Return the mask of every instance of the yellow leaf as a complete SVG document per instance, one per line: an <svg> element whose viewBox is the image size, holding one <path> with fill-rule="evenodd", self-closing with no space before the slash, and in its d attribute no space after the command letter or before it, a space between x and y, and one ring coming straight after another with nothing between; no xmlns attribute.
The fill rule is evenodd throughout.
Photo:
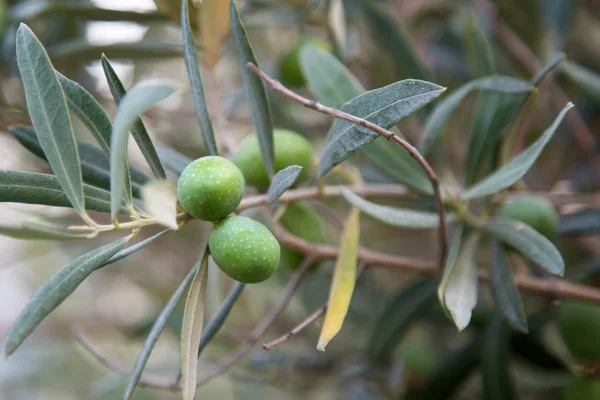
<svg viewBox="0 0 600 400"><path fill-rule="evenodd" d="M224 0L202 0L200 27L201 41L209 68L214 68L220 58L222 45L224 40L228 34L230 25L229 10L229 2Z"/></svg>
<svg viewBox="0 0 600 400"><path fill-rule="evenodd" d="M324 351L327 344L340 330L348 310L355 284L358 254L359 238L359 210L353 207L344 223L344 227L340 242L340 253L335 266L330 292L328 306L323 326L317 346L317 350Z"/></svg>
<svg viewBox="0 0 600 400"><path fill-rule="evenodd" d="M178 225L176 220L177 210L177 193L175 183L169 181L159 180L145 184L142 190L142 197L144 204L144 210L161 224L172 229L178 229Z"/></svg>

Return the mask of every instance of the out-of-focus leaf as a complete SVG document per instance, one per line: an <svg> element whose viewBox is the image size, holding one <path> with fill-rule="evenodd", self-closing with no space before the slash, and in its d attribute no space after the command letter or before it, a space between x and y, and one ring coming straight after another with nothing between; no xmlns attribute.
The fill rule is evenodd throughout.
<svg viewBox="0 0 600 400"><path fill-rule="evenodd" d="M420 316L431 308L435 300L438 281L430 279L423 279L410 284L406 287L396 293L388 302L379 317L369 341L368 352L369 359L374 362L380 359L381 357L391 353L395 345L400 341L407 330Z"/></svg>
<svg viewBox="0 0 600 400"><path fill-rule="evenodd" d="M327 106L337 108L342 107L344 103L364 93L365 89L351 72L334 56L322 49L312 46L306 46L302 51L300 57L301 67L308 86L318 101ZM433 193L433 189L426 175L419 164L401 146L393 146L384 138L377 138L362 149L362 154L368 158L381 172L390 177L395 181L407 184L423 193Z"/></svg>
<svg viewBox="0 0 600 400"><path fill-rule="evenodd" d="M520 94L524 94L532 90L532 85L526 82L516 78L503 76L493 76L476 79L465 84L457 89L438 103L433 112L429 115L421 137L420 149L422 153L426 153L441 134L444 125L463 100L472 90L489 91L516 95Z"/></svg>
<svg viewBox="0 0 600 400"><path fill-rule="evenodd" d="M0 202L10 202L43 205L72 208L72 205L60 185L58 179L54 175L31 172L0 170ZM104 190L83 184L83 188L86 201L86 208L90 210L104 212L110 212L110 193ZM119 212L127 214L127 209L121 205Z"/></svg>
<svg viewBox="0 0 600 400"><path fill-rule="evenodd" d="M82 217L87 218L80 165L76 143L63 90L44 47L27 25L21 24L17 32L17 60L24 88L29 114L43 150L53 171L65 194L74 208Z"/></svg>
<svg viewBox="0 0 600 400"><path fill-rule="evenodd" d="M435 228L439 226L439 215L433 212L419 211L408 209L401 209L388 206L379 205L364 199L345 188L342 188L342 193L346 200L366 214L388 225L412 229L424 229ZM449 220L453 220L453 216L448 216Z"/></svg>
<svg viewBox="0 0 600 400"><path fill-rule="evenodd" d="M149 245L162 236L167 233L171 231L170 229L166 229L159 232L148 238L143 240L120 251L110 258L105 264L106 265L112 264L125 258L143 248Z"/></svg>
<svg viewBox="0 0 600 400"><path fill-rule="evenodd" d="M472 13L467 20L466 27L465 47L469 64L473 75L478 78L496 74L496 68L491 49L490 44L477 20L476 13Z"/></svg>
<svg viewBox="0 0 600 400"><path fill-rule="evenodd" d="M208 64L213 69L219 60L224 39L227 37L230 27L229 8L227 2L222 0L203 0L200 13L200 29L204 53Z"/></svg>
<svg viewBox="0 0 600 400"><path fill-rule="evenodd" d="M438 289L438 295L440 302L447 313L452 319L459 331L461 331L467 327L471 319L472 311L475 307L477 303L478 287L478 273L475 258L479 239L479 235L475 233L471 234L467 239L464 244L460 244L462 232L462 228L457 228L457 233L454 235L451 253L447 261L443 277Z"/></svg>
<svg viewBox="0 0 600 400"><path fill-rule="evenodd" d="M317 346L317 350L324 351L326 346L333 337L335 337L341 328L349 307L352 294L354 290L357 265L360 227L359 226L359 212L357 208L352 208L345 221L340 240L340 252L334 268L334 273L331 286L326 314Z"/></svg>
<svg viewBox="0 0 600 400"><path fill-rule="evenodd" d="M527 322L522 300L519 292L515 284L509 262L503 246L495 241L492 244L491 261L492 261L490 285L491 291L496 303L497 307L510 325L517 330L525 333L528 331Z"/></svg>
<svg viewBox="0 0 600 400"><path fill-rule="evenodd" d="M150 167L154 175L159 179L166 179L166 174L163 166L150 137L140 117L133 121L132 125L127 127L129 128L133 137ZM109 88L116 103L119 105L127 92L106 56L103 53L101 61L105 76L108 82ZM110 140L115 141L114 136Z"/></svg>
<svg viewBox="0 0 600 400"><path fill-rule="evenodd" d="M480 227L503 242L518 250L521 254L540 266L550 273L556 275L562 276L564 274L565 266L563 259L560 253L552 243L548 239L526 224L514 220L502 219L496 219L487 222Z"/></svg>
<svg viewBox="0 0 600 400"><path fill-rule="evenodd" d="M334 38L338 53L343 57L346 47L346 40L347 34L345 12L343 0L332 0L329 2L328 19L328 27Z"/></svg>
<svg viewBox="0 0 600 400"><path fill-rule="evenodd" d="M185 289L195 276L201 264L197 263L191 271L186 276L171 297L156 319L151 329L136 360L125 392L124 399L130 399L137 385L153 349L160 335L164 329L170 316L179 302L183 294Z"/></svg>
<svg viewBox="0 0 600 400"><path fill-rule="evenodd" d="M20 314L8 333L5 343L5 350L6 356L10 356L32 332L43 319L67 298L92 272L100 267L111 257L124 247L130 237L128 236L94 250L79 257L56 273L34 293L25 307Z"/></svg>
<svg viewBox="0 0 600 400"><path fill-rule="evenodd" d="M86 233L78 233L69 231L64 227L47 225L34 222L26 221L17 226L0 226L0 236L10 237L15 239L32 240L72 240L85 239L89 237Z"/></svg>
<svg viewBox="0 0 600 400"><path fill-rule="evenodd" d="M197 351L200 343L203 327L206 288L208 273L208 251L205 252L200 262L199 268L195 274L188 292L184 313L181 337L181 354L182 376L182 392L184 400L193 400L195 395L197 378L197 370L198 366Z"/></svg>
<svg viewBox="0 0 600 400"><path fill-rule="evenodd" d="M438 97L446 88L427 82L415 80L404 80L384 87L367 92L345 103L341 110L347 113L363 119L387 129L415 112ZM323 175L379 136L376 132L343 119L336 119L331 127L325 147L321 157L317 175L320 179Z"/></svg>
<svg viewBox="0 0 600 400"><path fill-rule="evenodd" d="M378 38L377 42L381 44L388 53L393 56L395 63L396 70L401 77L420 79L432 81L432 74L418 54L412 40L393 18L390 14L384 11L372 0L362 0L364 8L364 14L373 34Z"/></svg>
<svg viewBox="0 0 600 400"><path fill-rule="evenodd" d="M179 227L177 221L177 190L174 182L161 180L155 180L145 185L142 189L142 198L144 202L144 210L161 224L176 231Z"/></svg>
<svg viewBox="0 0 600 400"><path fill-rule="evenodd" d="M129 61L139 59L181 58L182 54L182 47L178 44L174 43L170 43L154 40L143 40L135 42L122 42L111 44L90 44L87 39L78 39L61 43L48 48L48 53L55 63L74 63L80 65L84 65L98 60L98 54L110 54L112 59L123 60Z"/></svg>
<svg viewBox="0 0 600 400"><path fill-rule="evenodd" d="M570 79L574 81L584 94L585 93L592 100L597 103L600 103L600 75L570 60L566 60L562 63L561 71L567 75Z"/></svg>
<svg viewBox="0 0 600 400"><path fill-rule="evenodd" d="M296 165L292 165L278 172L273 178L268 189L267 194L267 202L271 203L275 201L289 188L294 184L298 177L302 169L302 167Z"/></svg>
<svg viewBox="0 0 600 400"><path fill-rule="evenodd" d="M159 155L163 161L166 168L170 171L174 173L178 176L182 173L186 166L194 160L168 147L158 145L157 150Z"/></svg>
<svg viewBox="0 0 600 400"><path fill-rule="evenodd" d="M38 1L32 2L17 3L11 9L11 18L16 21L23 21L41 18L58 14L65 14L72 18L78 18L96 21L122 21L143 23L164 21L165 17L159 13L155 12L132 11L111 9L96 6L92 4L74 2L72 1Z"/></svg>
<svg viewBox="0 0 600 400"><path fill-rule="evenodd" d="M508 360L511 334L509 326L505 322L504 317L500 315L496 315L486 330L482 350L482 381L485 400L509 400L515 398L514 390L511 381L508 368Z"/></svg>
<svg viewBox="0 0 600 400"><path fill-rule="evenodd" d="M114 119L113 130L111 138L111 212L114 219L117 208L121 200L124 189L124 176L123 171L125 170L127 157L127 140L129 135L129 131L139 119L138 115L145 111L157 102L166 98L175 92L175 87L172 83L165 81L156 81L152 82L143 82L137 85L128 93L122 98L117 112ZM148 144L153 147L152 143Z"/></svg>
<svg viewBox="0 0 600 400"><path fill-rule="evenodd" d="M184 47L184 58L189 78L195 111L203 137L204 144L209 155L217 155L218 153L212 125L208 111L201 77L196 52L193 36L190 24L190 19L188 9L188 0L182 0L181 19ZM227 5L225 1L217 0L206 1L202 10L203 17L207 13L219 12L219 8L225 7L225 17L226 21L225 32L227 32L229 26L229 22L227 16ZM215 49L220 53L220 41L222 38L214 36L207 38L203 35L204 44L211 43L211 48L206 48L208 57L210 59L215 56ZM211 22L210 26L205 29L216 28L213 24L218 24L224 22L217 20ZM219 44L212 44L215 40L219 40ZM203 29L205 25L201 25Z"/></svg>
<svg viewBox="0 0 600 400"><path fill-rule="evenodd" d="M600 234L600 210L593 209L586 210L561 216L560 218L558 230L558 235L562 236L577 235L593 235Z"/></svg>
<svg viewBox="0 0 600 400"><path fill-rule="evenodd" d="M271 108L265 85L261 78L252 73L247 67L247 63L252 63L258 67L259 65L249 40L247 33L235 4L234 0L230 0L230 22L232 31L232 35L236 46L239 62L241 66L253 120L256 130L262 157L266 172L270 178L275 174L274 160L273 127L271 113Z"/></svg>
<svg viewBox="0 0 600 400"><path fill-rule="evenodd" d="M552 124L544 133L541 137L518 156L500 168L466 191L464 195L464 199L473 199L483 197L497 192L510 186L523 177L532 166L538 158L546 145L552 137L568 111L573 107L573 103L568 103L560 113Z"/></svg>
<svg viewBox="0 0 600 400"><path fill-rule="evenodd" d="M446 356L442 364L434 374L428 379L424 385L425 389L422 394L422 399L450 399L462 383L466 381L479 364L482 345L482 338L480 337L456 350L451 353L450 355Z"/></svg>

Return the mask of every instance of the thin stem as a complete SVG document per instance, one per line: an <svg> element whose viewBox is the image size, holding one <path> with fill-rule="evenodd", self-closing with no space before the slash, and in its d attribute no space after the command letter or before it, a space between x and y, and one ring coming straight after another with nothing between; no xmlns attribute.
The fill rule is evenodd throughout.
<svg viewBox="0 0 600 400"><path fill-rule="evenodd" d="M443 270L448 247L446 218L445 213L439 178L429 164L416 148L409 143L392 132L366 120L357 117L334 108L325 106L313 100L310 100L290 90L284 86L278 81L271 78L262 71L255 64L249 63L245 66L255 74L268 84L274 91L278 92L303 105L316 111L360 125L396 143L405 149L421 166L426 173L431 183L434 190L434 194L437 204L440 221L439 228L439 240L440 244L439 267Z"/></svg>

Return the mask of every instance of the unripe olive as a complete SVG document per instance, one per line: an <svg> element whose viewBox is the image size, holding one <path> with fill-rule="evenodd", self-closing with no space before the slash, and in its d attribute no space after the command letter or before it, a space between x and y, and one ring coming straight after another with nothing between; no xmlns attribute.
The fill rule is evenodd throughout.
<svg viewBox="0 0 600 400"><path fill-rule="evenodd" d="M257 283L265 280L272 276L277 269L280 258L280 245L268 228L259 222L243 216L230 216L216 223L209 237L209 248L215 262L223 272L233 279L245 283Z"/></svg>
<svg viewBox="0 0 600 400"><path fill-rule="evenodd" d="M288 205L280 220L281 225L289 232L309 242L322 243L327 243L327 237L325 229L322 223L320 215L308 204L304 202L295 202ZM299 266L303 258L302 254L286 246L282 246L282 264L294 269Z"/></svg>
<svg viewBox="0 0 600 400"><path fill-rule="evenodd" d="M310 37L298 40L294 46L289 50L283 58L280 65L280 80L284 85L292 87L301 87L305 85L305 81L300 64L300 54L305 45L311 45L320 48L329 52L331 51L331 45L319 37Z"/></svg>
<svg viewBox="0 0 600 400"><path fill-rule="evenodd" d="M245 185L243 174L235 164L225 158L217 156L206 156L198 159L189 164L184 170L178 180L178 198L181 205L189 214L196 218L208 221L216 221L228 215L237 208L243 196Z"/></svg>
<svg viewBox="0 0 600 400"><path fill-rule="evenodd" d="M418 340L414 340L400 348L400 358L403 362L405 368L407 372L420 378L425 379L431 375L436 370L440 363L439 357L433 348L432 344L425 340L422 339Z"/></svg>
<svg viewBox="0 0 600 400"><path fill-rule="evenodd" d="M546 237L550 239L555 235L558 226L559 218L555 208L551 202L544 198L535 196L523 195L510 200L502 207L498 215L502 218L516 220L525 223Z"/></svg>
<svg viewBox="0 0 600 400"><path fill-rule="evenodd" d="M561 303L559 307L557 322L559 331L564 343L573 357L578 361L582 363L593 363L600 364L600 306L582 302L570 300L566 300Z"/></svg>
<svg viewBox="0 0 600 400"><path fill-rule="evenodd" d="M562 400L583 400L600 399L600 380L594 380L593 378L581 376L577 376L572 378L572 379L564 389L562 395Z"/></svg>
<svg viewBox="0 0 600 400"><path fill-rule="evenodd" d="M297 165L303 168L296 182L299 183L306 179L310 176L312 164L312 145L308 140L298 133L289 130L277 129L273 131L274 149L275 171L279 171L291 165ZM265 169L258 141L256 134L252 134L242 140L237 150L231 160L239 167L243 174L248 185L261 189L266 189L269 185L269 179Z"/></svg>

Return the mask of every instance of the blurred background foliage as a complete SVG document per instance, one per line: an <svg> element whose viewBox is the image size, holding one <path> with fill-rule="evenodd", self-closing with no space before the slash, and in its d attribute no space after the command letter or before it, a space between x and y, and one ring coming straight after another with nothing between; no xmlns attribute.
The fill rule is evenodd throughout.
<svg viewBox="0 0 600 400"><path fill-rule="evenodd" d="M569 57L554 78L576 104L593 135L600 125L600 4L594 0L410 0L380 1L344 0L345 36L336 39L337 22L327 18L328 0L247 0L240 3L243 17L262 68L277 78L281 60L300 38L314 35L327 41L368 90L406 78L423 78L452 89L478 76L494 73L531 78L526 60L497 35L495 14L510 27L539 60L546 61L559 50ZM484 398L480 358L493 351L503 354L520 399L560 398L559 390L570 378L570 361L553 325L553 303L524 294L531 335L514 334L503 353L485 341L492 303L485 287L471 327L459 335L434 300L400 338L391 333L384 357L369 363L368 350L378 329L378 316L415 278L398 270L369 269L359 279L345 326L324 354L315 351L318 325L267 353L258 347L228 373L200 388L198 398L243 399L339 399L447 398L451 392L459 399ZM107 358L126 369L131 366L154 318L200 253L210 225L197 221L120 263L94 275L48 319L10 360L0 360L0 399L119 399L127 379L104 368L72 338L75 328ZM112 114L116 110L99 66L102 52L111 58L127 85L147 77L167 77L187 87L177 0L1 0L0 7L1 52L0 168L49 172L49 166L19 146L7 129L8 125L29 123L15 59L14 38L18 22L26 21L47 48L57 70L87 87ZM0 338L4 335L31 292L63 264L92 247L78 242L22 241L0 237ZM202 25L208 23L197 9L191 17L201 49L202 72L218 139L226 136L234 144L253 129L228 32L214 28L212 40L202 36ZM579 193L597 206L598 166L586 156L599 150L582 147L569 128L562 127L526 180L531 190ZM282 267L272 280L247 288L224 327L202 356L199 370L229 353L252 329L281 292L292 271ZM144 119L156 142L194 159L204 154L189 90L148 112ZM445 127L444 152L432 156L440 175L450 182L470 179L464 168L469 131L481 119L477 96L469 96ZM370 248L403 255L426 257L434 255L435 232L407 232L363 219L361 243ZM267 341L290 329L327 299L332 268L325 263L306 280L284 313L264 336ZM320 149L331 121L280 96L272 102L276 126L300 131ZM559 244L567 262L569 276L597 285L599 246L595 237L562 239ZM182 304L156 346L147 370L157 376L173 377L178 366ZM535 139L556 115L547 86L542 86L524 123L526 143ZM0 221L18 221L38 210L50 219L71 220L74 216L63 210L9 204L0 206ZM211 265L207 314L213 315L232 282ZM327 201L330 212L324 215L329 241L335 243L347 205L342 199ZM492 70L482 71L481 54L473 54L474 26L488 42ZM398 124L404 135L417 143L422 114ZM389 179L375 166L360 158L364 180L385 183ZM138 388L135 399L175 399L179 394ZM141 169L147 168L136 146L130 146L130 160ZM396 206L417 204L419 197L392 200ZM78 135L87 140L85 128L75 125Z"/></svg>

